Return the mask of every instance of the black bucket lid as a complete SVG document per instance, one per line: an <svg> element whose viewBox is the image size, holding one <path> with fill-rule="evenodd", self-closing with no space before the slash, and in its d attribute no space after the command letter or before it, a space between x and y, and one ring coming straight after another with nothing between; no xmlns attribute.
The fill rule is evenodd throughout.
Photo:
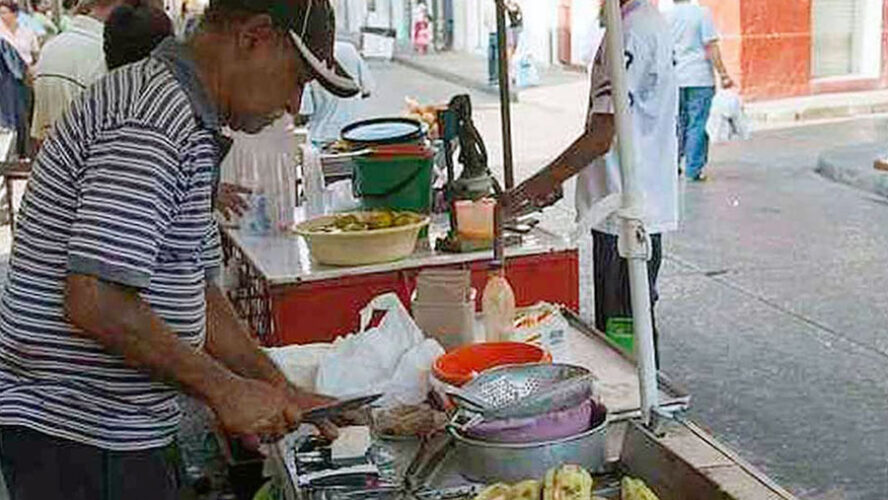
<svg viewBox="0 0 888 500"><path fill-rule="evenodd" d="M421 140L425 134L423 124L419 121L411 119L399 117L395 118L378 118L356 122L348 125L341 132L342 139L352 144L364 146L409 143Z"/></svg>

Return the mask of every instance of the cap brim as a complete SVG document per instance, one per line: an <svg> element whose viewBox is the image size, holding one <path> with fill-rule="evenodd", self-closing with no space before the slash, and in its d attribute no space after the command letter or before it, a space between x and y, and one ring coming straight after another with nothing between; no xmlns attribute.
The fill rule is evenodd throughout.
<svg viewBox="0 0 888 500"><path fill-rule="evenodd" d="M309 67L312 75L323 87L338 97L347 98L355 96L359 94L361 90L357 83L349 76L334 59L331 65L319 59L296 33L290 30L290 36L298 52Z"/></svg>

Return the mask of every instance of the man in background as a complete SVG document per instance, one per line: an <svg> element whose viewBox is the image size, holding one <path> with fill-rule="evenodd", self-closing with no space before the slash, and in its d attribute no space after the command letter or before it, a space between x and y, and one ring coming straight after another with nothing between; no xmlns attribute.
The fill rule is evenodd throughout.
<svg viewBox="0 0 888 500"><path fill-rule="evenodd" d="M679 137L679 166L683 158L686 162L685 174L690 181L706 181L706 176L703 171L708 161L709 139L706 130L716 86L715 71L719 75L721 86L726 89L732 87L734 83L728 74L721 57L718 41L718 35L710 12L707 8L692 4L690 0L675 0L675 6L669 16L675 47L676 71L680 93L678 139Z"/></svg>
<svg viewBox="0 0 888 500"><path fill-rule="evenodd" d="M342 128L360 118L361 100L370 97L375 85L370 69L353 44L336 40L334 47L335 59L360 87L362 91L360 95L349 98L342 98L335 96L315 81L305 87L299 114L308 117L309 140L315 145L321 147L339 139Z"/></svg>
<svg viewBox="0 0 888 500"><path fill-rule="evenodd" d="M135 6L128 4L123 4L114 9L104 25L104 52L108 70L111 71L122 66L139 61L147 57L167 37L174 35L172 21L162 9L145 4Z"/></svg>
<svg viewBox="0 0 888 500"><path fill-rule="evenodd" d="M561 198L563 183L577 174L576 205L581 223L599 208L599 203L610 195L620 193L622 188L621 172L615 137L615 109L611 76L611 64L625 64L636 153L635 173L644 201L644 224L651 237L651 258L648 264L652 309L658 298L656 285L662 257L661 233L678 229L677 151L676 138L677 92L672 43L668 25L659 12L648 0L621 0L625 50L625 60L610 61L606 42L601 44L591 70L589 106L585 131L571 146L542 170L506 194L504 220L531 207L546 207ZM619 255L617 241L621 221L613 215L592 228L596 327L603 332L615 332L632 317L628 262Z"/></svg>
<svg viewBox="0 0 888 500"><path fill-rule="evenodd" d="M107 69L103 49L103 35L104 23L114 8L121 4L123 0L89 0L78 8L78 14L73 17L67 30L51 40L44 47L41 58L36 68L34 83L35 100L31 132L31 136L39 142L43 141L53 124L64 114L71 102L93 83L106 73Z"/></svg>

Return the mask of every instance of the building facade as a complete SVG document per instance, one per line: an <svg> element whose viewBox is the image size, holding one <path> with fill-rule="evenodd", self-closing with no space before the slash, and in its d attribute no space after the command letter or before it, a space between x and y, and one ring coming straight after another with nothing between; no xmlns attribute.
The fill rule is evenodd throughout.
<svg viewBox="0 0 888 500"><path fill-rule="evenodd" d="M885 20L888 15L888 0L699 0L712 10L722 37L721 43L726 62L734 78L739 82L742 94L752 100L837 92L869 90L888 88L888 33ZM671 0L660 0L661 8L666 9Z"/></svg>
<svg viewBox="0 0 888 500"><path fill-rule="evenodd" d="M888 0L691 0L711 8L720 33L723 57L742 94L748 101L824 93L888 88ZM524 12L524 25L519 52L528 55L541 67L553 65L586 66L591 59L604 35L598 17L600 0L518 0ZM435 45L438 49L462 51L486 57L490 30L495 24L492 17L494 0L423 0L437 19L436 39L446 38L446 43ZM340 30L355 32L362 26L394 28L401 43L409 43L413 11L418 0L336 0ZM651 0L666 12L672 7L674 0Z"/></svg>

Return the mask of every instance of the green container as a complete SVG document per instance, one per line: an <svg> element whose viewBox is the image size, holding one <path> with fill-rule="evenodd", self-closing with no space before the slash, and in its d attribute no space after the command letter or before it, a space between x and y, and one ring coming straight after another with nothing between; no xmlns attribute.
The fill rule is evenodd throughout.
<svg viewBox="0 0 888 500"><path fill-rule="evenodd" d="M356 195L360 198L364 209L387 209L416 212L422 214L430 214L432 205L432 182L433 158L420 156L399 155L377 156L371 155L355 158L354 186Z"/></svg>
<svg viewBox="0 0 888 500"><path fill-rule="evenodd" d="M633 354L634 344L634 327L632 318L608 318L606 326L606 336L617 345L625 352L629 354Z"/></svg>

